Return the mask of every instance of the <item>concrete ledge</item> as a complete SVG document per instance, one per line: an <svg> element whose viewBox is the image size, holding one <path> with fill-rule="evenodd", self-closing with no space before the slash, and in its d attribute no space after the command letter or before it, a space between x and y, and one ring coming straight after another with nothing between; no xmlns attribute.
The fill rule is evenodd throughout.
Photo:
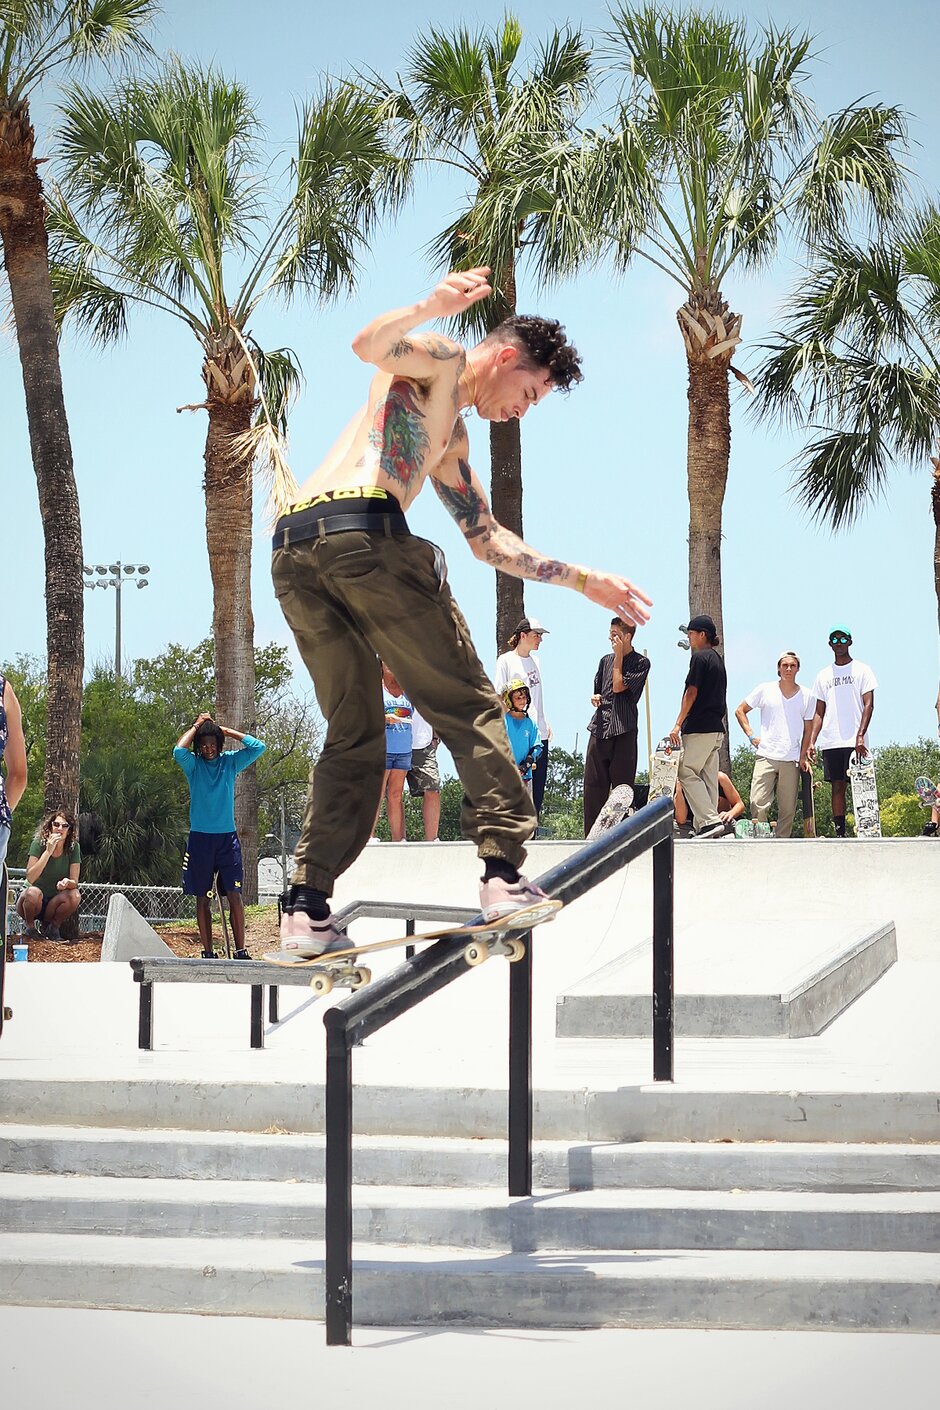
<svg viewBox="0 0 940 1410"><path fill-rule="evenodd" d="M834 944L823 940L832 923L816 924L803 936L786 934L785 925L754 920L746 924L730 923L714 946L710 945L708 928L688 927L676 936L676 1032L694 1037L805 1037L817 1035L897 961L897 941L893 920L846 928ZM652 1032L651 940L646 940L559 996L556 1002L556 1035L565 1038L650 1037Z"/></svg>

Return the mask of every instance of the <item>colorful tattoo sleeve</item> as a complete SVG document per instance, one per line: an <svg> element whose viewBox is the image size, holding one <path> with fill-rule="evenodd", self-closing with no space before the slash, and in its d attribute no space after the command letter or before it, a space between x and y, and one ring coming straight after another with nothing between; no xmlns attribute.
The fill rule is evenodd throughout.
<svg viewBox="0 0 940 1410"><path fill-rule="evenodd" d="M397 378L392 382L384 399L377 409L369 435L370 444L378 450L381 469L393 480L407 488L422 469L430 443L424 424L424 415L418 403L417 393L411 383Z"/></svg>

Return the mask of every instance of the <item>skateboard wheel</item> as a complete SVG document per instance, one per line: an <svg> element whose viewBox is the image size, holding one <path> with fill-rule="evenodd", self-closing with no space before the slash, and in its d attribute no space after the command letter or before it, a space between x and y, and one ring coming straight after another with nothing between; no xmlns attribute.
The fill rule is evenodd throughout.
<svg viewBox="0 0 940 1410"><path fill-rule="evenodd" d="M3 1017L4 1021L12 1020L13 1016L13 1012L12 1008L4 1006L3 1011Z"/></svg>
<svg viewBox="0 0 940 1410"><path fill-rule="evenodd" d="M489 957L489 948L483 943L474 942L466 946L464 953L464 957L467 964L472 967L477 966L485 962Z"/></svg>
<svg viewBox="0 0 940 1410"><path fill-rule="evenodd" d="M507 947L506 954L508 963L515 963L523 959L526 952L526 948L524 942L518 939L511 939L506 942Z"/></svg>
<svg viewBox="0 0 940 1410"><path fill-rule="evenodd" d="M333 988L333 980L331 976L326 974L315 974L309 983L312 990L316 995L321 996L329 994Z"/></svg>
<svg viewBox="0 0 940 1410"><path fill-rule="evenodd" d="M356 967L353 971L353 977L349 988L356 989L371 982L372 976L372 971L366 967Z"/></svg>

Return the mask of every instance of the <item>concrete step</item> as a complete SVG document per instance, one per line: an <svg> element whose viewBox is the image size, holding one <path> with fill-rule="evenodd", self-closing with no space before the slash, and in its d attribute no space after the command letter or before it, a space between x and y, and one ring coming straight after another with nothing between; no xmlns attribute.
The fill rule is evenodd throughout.
<svg viewBox="0 0 940 1410"><path fill-rule="evenodd" d="M663 1084L534 1090L535 1132L540 1140L574 1142L660 1141L813 1142L931 1142L939 1133L936 1090L925 1083L923 1090L885 1090L878 1087L825 1090L749 1088L744 1074L737 1089ZM324 1130L324 1089L316 1082L183 1079L177 1072L167 1078L18 1078L3 1085L1 1116L8 1123L126 1128L276 1131L315 1134ZM507 1093L504 1087L421 1087L366 1084L355 1088L354 1130L369 1136L428 1136L470 1140L503 1138L507 1127Z"/></svg>
<svg viewBox="0 0 940 1410"><path fill-rule="evenodd" d="M554 1191L516 1200L484 1190L363 1187L354 1191L354 1237L371 1243L521 1251L638 1248L656 1249L849 1250L940 1252L940 1194L933 1192L894 1194L850 1194L780 1192L637 1190ZM47 1232L159 1238L320 1239L324 1231L324 1189L320 1183L201 1181L38 1175L0 1175L0 1227L11 1233Z"/></svg>
<svg viewBox="0 0 940 1410"><path fill-rule="evenodd" d="M940 1190L940 1144L892 1144L671 1142L577 1143L541 1141L533 1145L533 1189L630 1188L871 1191ZM101 1175L131 1178L177 1177L192 1180L322 1181L326 1138L319 1134L112 1129L97 1127L36 1126L0 1124L0 1172ZM357 1185L405 1185L505 1189L507 1177L507 1143L502 1140L357 1135L354 1139L354 1177Z"/></svg>
<svg viewBox="0 0 940 1410"><path fill-rule="evenodd" d="M667 1255L642 1249L597 1253L573 1248L563 1254L499 1254L446 1248L403 1250L375 1245L357 1245L353 1279L353 1317L358 1326L450 1325L492 1327L718 1327L748 1329L846 1329L936 1331L940 1256L924 1253L672 1251ZM288 1240L171 1240L37 1234L0 1235L0 1303L132 1309L323 1319L323 1249L315 1242Z"/></svg>

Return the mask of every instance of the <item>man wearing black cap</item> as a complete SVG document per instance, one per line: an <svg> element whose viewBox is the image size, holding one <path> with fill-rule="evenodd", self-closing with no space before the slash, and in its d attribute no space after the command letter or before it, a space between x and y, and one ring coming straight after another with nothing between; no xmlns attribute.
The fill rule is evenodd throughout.
<svg viewBox="0 0 940 1410"><path fill-rule="evenodd" d="M822 755L825 781L831 784L833 822L837 837L846 837L846 786L849 760L854 751L862 758L868 753L867 731L873 712L876 678L870 667L850 656L852 637L846 626L836 626L829 633L829 644L834 656L833 664L818 673L814 686L816 711L805 732L801 768L816 760L817 746Z"/></svg>
<svg viewBox="0 0 940 1410"><path fill-rule="evenodd" d="M535 617L526 617L520 620L508 642L509 650L497 658L494 684L499 694L503 695L510 681L521 678L528 686L531 699L529 713L538 727L541 748L532 777L532 794L536 812L540 814L546 783L549 746L552 731L545 715L541 669L538 653L544 635L548 634L548 629Z"/></svg>
<svg viewBox="0 0 940 1410"><path fill-rule="evenodd" d="M715 648L719 641L714 621L709 615L701 614L691 618L687 626L680 629L687 633L692 656L677 720L670 737L673 747L683 747L678 768L678 779L695 821L695 837L701 839L719 837L729 831L718 812L718 777L719 749L724 736L724 720L726 713L727 678L723 660Z"/></svg>

